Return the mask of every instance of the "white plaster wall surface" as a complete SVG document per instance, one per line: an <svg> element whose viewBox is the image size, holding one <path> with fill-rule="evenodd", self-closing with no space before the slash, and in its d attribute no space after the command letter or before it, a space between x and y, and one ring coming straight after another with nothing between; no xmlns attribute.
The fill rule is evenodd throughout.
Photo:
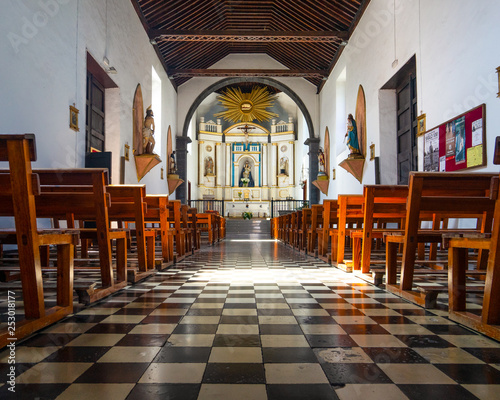
<svg viewBox="0 0 500 400"><path fill-rule="evenodd" d="M380 148L386 144L380 141L379 118L380 114L379 90L412 56L416 54L417 76L418 110L426 113L428 129L483 103L487 103L487 125L488 166L473 171L495 170L492 161L494 139L500 125L500 114L493 111L498 109L498 84L495 69L500 63L498 59L498 49L500 2L493 0L478 1L466 0L378 0L370 3L320 95L320 130L327 126L335 126L335 117L331 111L331 103L335 96L335 81L342 70L346 67L346 113L354 113L358 86L363 85L365 91L367 108L367 144L375 143L376 156L380 155ZM363 187L349 174L338 167L336 186L339 193L360 193ZM371 184L375 182L374 163L367 160L364 171L363 184ZM341 159L332 154L331 165L336 166ZM399 61L396 68L391 67L395 58Z"/></svg>
<svg viewBox="0 0 500 400"><path fill-rule="evenodd" d="M118 183L120 158L123 154L125 141L132 145L132 104L136 85L141 82L145 108L151 103L151 66L155 67L163 81L162 126L157 128L156 135L165 134L169 124L176 133L176 95L131 3L120 0L107 0L107 12L105 0L9 0L3 2L0 29L0 79L3 95L0 99L0 131L12 133L34 132L37 137L38 160L35 167L69 168L84 166L85 142L86 51L101 63L105 54L118 73L110 76L119 87L119 97L111 102L118 109L119 119L111 124L112 131L106 132L107 140L106 149L113 152L113 181ZM141 183L147 183L148 193L165 193L166 182L159 180L160 170L158 165ZM79 118L80 132L74 132L69 127L69 105L74 104L80 111ZM137 183L133 158L126 165L125 177L127 183ZM165 149L155 149L161 156L165 163Z"/></svg>

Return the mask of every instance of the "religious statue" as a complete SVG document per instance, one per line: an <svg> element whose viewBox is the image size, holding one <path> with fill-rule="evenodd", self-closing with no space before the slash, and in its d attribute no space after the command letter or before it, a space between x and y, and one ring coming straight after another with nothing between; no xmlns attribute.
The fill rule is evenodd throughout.
<svg viewBox="0 0 500 400"><path fill-rule="evenodd" d="M349 157L354 157L361 156L361 154L358 139L357 128L356 123L351 113L348 116L348 130L345 135L347 139L347 146L350 151Z"/></svg>
<svg viewBox="0 0 500 400"><path fill-rule="evenodd" d="M212 157L207 157L205 160L205 171L204 176L213 176L214 174L214 163Z"/></svg>
<svg viewBox="0 0 500 400"><path fill-rule="evenodd" d="M176 174L176 164L175 155L175 151L172 151L172 152L170 155L169 165L168 172L170 174Z"/></svg>
<svg viewBox="0 0 500 400"><path fill-rule="evenodd" d="M280 175L284 175L288 176L288 158L285 156L280 159Z"/></svg>
<svg viewBox="0 0 500 400"><path fill-rule="evenodd" d="M150 105L147 109L143 127L143 149L142 154L153 154L153 149L155 144L154 133L155 129L154 118L153 112Z"/></svg>
<svg viewBox="0 0 500 400"><path fill-rule="evenodd" d="M322 149L320 147L318 152L319 170L319 174L324 175L326 175L326 164L325 155Z"/></svg>
<svg viewBox="0 0 500 400"><path fill-rule="evenodd" d="M246 161L243 168L242 173L241 171L239 186L241 187L246 186L250 187L254 187L254 181L252 177L251 168L249 161Z"/></svg>

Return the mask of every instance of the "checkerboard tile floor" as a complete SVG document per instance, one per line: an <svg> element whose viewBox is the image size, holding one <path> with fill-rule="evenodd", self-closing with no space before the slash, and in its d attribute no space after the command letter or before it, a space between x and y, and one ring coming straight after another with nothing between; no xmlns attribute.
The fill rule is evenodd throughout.
<svg viewBox="0 0 500 400"><path fill-rule="evenodd" d="M75 314L18 344L16 351L16 394L12 397L5 384L0 387L0 398L31 399L81 399L104 398L136 400L163 399L203 400L214 399L282 400L305 399L441 399L449 396L458 399L500 399L500 344L454 323L446 318L446 313L428 311L313 258L301 255L277 242L261 241L233 242L227 240L216 246L206 248L170 269L88 308L78 308ZM7 351L0 352L0 375L4 383L8 369Z"/></svg>

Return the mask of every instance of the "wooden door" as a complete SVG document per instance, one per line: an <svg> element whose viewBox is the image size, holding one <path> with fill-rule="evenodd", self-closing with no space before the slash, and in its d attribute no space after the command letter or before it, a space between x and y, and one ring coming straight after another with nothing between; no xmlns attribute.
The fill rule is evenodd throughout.
<svg viewBox="0 0 500 400"><path fill-rule="evenodd" d="M415 74L411 73L396 90L397 100L397 161L398 169L397 173L398 179L398 184L408 184L409 171L417 170L417 142L416 138L417 122L417 100L416 81Z"/></svg>
<svg viewBox="0 0 500 400"><path fill-rule="evenodd" d="M88 72L87 75L87 88L86 111L86 152L89 153L95 151L104 151L105 147L105 116L104 87L100 84L92 73Z"/></svg>

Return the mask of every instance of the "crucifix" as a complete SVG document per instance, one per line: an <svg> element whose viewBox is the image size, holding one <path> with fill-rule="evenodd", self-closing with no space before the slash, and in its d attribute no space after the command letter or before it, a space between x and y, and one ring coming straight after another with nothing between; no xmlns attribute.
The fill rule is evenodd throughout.
<svg viewBox="0 0 500 400"><path fill-rule="evenodd" d="M246 145L247 143L248 145L248 141L249 131L254 129L255 128L251 127L247 124L246 124L242 127L237 128L241 130L242 130L245 136Z"/></svg>

